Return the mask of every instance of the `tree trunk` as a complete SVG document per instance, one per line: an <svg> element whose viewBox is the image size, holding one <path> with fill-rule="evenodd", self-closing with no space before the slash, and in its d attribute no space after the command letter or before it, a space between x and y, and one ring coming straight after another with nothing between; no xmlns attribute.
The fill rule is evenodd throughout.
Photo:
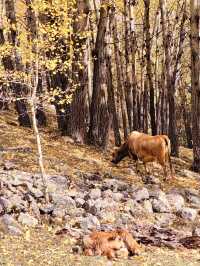
<svg viewBox="0 0 200 266"><path fill-rule="evenodd" d="M31 5L32 3L32 1L30 0L26 0L27 11L26 12L27 18L26 16L27 21L28 37L29 44L33 46L32 50L33 50L34 53L35 48L33 44L33 43L37 36L36 20L34 11ZM42 103L38 103L36 107L36 113L37 125L40 127L46 127L47 125L47 120ZM38 73L39 77L38 78L37 93L38 95L42 95L43 90L42 73Z"/></svg>
<svg viewBox="0 0 200 266"><path fill-rule="evenodd" d="M128 121L126 104L124 90L124 85L122 69L122 64L120 56L119 47L119 41L117 31L117 24L116 17L113 16L114 21L113 26L113 34L114 46L114 50L116 66L117 85L120 97L120 103L122 115L123 128L124 132L124 139L126 139L128 135ZM111 11L114 12L114 9Z"/></svg>
<svg viewBox="0 0 200 266"><path fill-rule="evenodd" d="M200 60L199 56L200 52L200 42L199 38L200 20L200 4L199 0L191 0L190 2L191 14L191 72L192 94L192 128L193 150L193 170L199 172L200 174L200 70Z"/></svg>
<svg viewBox="0 0 200 266"><path fill-rule="evenodd" d="M119 118L117 112L115 100L115 94L113 86L113 82L112 65L111 57L113 52L111 46L112 45L108 43L107 45L106 52L106 58L107 72L107 76L108 96L108 100L109 114L112 118L112 123L114 134L115 140L115 144L116 146L120 146L121 144L121 139L119 125ZM108 37L108 42L111 42L112 40L112 34L111 36L112 28L112 22L113 24L112 13L110 16L109 30Z"/></svg>
<svg viewBox="0 0 200 266"><path fill-rule="evenodd" d="M73 95L71 106L71 136L75 141L83 144L86 139L86 114L87 108L86 104L88 84L88 69L87 64L88 66L87 49L87 39L86 32L88 29L89 1L79 0L76 4L77 13L76 16L77 16L74 22L73 27L74 32L72 37L73 41L74 53L74 59L72 67L73 77L73 82L76 89Z"/></svg>
<svg viewBox="0 0 200 266"><path fill-rule="evenodd" d="M154 93L153 76L152 71L151 52L151 45L150 26L150 21L149 14L150 4L150 0L144 0L145 8L145 13L144 15L145 19L144 23L145 25L144 27L146 35L145 43L146 47L146 52L147 70L147 75L149 83L150 99L150 111L151 123L152 135L156 135L157 133L156 121L155 112Z"/></svg>
<svg viewBox="0 0 200 266"><path fill-rule="evenodd" d="M162 25L163 43L165 54L165 61L166 79L168 95L169 107L170 112L169 113L169 137L171 141L172 147L172 153L173 155L178 157L179 153L178 146L178 139L176 123L176 110L175 93L175 89L173 85L172 84L171 68L170 63L170 53L169 55L170 43L169 34L167 33L166 16L166 5L165 0L160 0L161 18Z"/></svg>
<svg viewBox="0 0 200 266"><path fill-rule="evenodd" d="M15 55L15 61L10 57L12 56L7 56L3 58L3 63L5 70L22 70L22 66L20 61L19 56L17 56L15 47L17 46L16 42L17 36L17 23L15 13L15 4L14 0L5 0L5 9L7 18L9 22L9 29L8 38L9 42L13 47L13 48ZM27 111L26 104L24 100L16 100L15 106L18 114L18 119L20 126L29 127L31 127L31 124L29 116ZM23 94L24 94L23 89L20 85L14 82L10 84L14 93L15 97L21 98Z"/></svg>
<svg viewBox="0 0 200 266"><path fill-rule="evenodd" d="M99 146L106 146L105 140L107 137L108 131L108 127L110 123L104 123L110 120L109 116L107 102L107 92L106 77L105 52L105 38L108 21L108 13L109 9L108 4L106 0L103 0L100 10L100 16L98 25L97 34L95 45L95 48L93 52L94 63L93 78L93 89L91 106L90 111L90 122L88 134L88 143Z"/></svg>

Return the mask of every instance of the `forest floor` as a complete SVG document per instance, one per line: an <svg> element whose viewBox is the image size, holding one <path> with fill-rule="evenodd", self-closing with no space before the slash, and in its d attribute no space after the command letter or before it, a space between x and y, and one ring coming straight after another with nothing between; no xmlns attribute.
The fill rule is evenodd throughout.
<svg viewBox="0 0 200 266"><path fill-rule="evenodd" d="M44 265L50 265L54 266L65 265L101 265L123 265L154 266L158 265L169 266L177 265L185 266L200 265L200 254L199 250L187 250L185 249L173 250L148 246L142 254L130 260L113 262L113 264L103 257L88 257L77 255L70 253L71 242L67 237L55 236L54 231L58 229L47 225L43 225L34 229L28 229L24 235L19 237L7 236L0 240L0 266L4 265L9 266ZM123 180L130 184L138 184L142 185L141 177L134 173L135 165L129 159L125 160L115 167L110 162L111 155L111 150L114 145L111 140L106 151L101 151L93 147L73 144L69 137L62 137L56 129L55 118L53 115L49 119L49 124L48 128L40 130L44 155L45 168L48 174L52 174L67 175L73 178L76 183L77 172L98 173L104 175L110 175L117 176L119 180ZM13 112L3 111L0 117L0 147L29 147L33 151L26 153L4 152L0 158L0 167L7 161L11 162L15 165L16 169L33 173L38 172L37 155L34 135L32 129L20 128ZM199 189L199 179L189 170L192 160L192 151L182 147L180 149L180 158L173 158L173 164L175 169L176 175L174 180L169 182L161 181L163 190L168 191L172 189L192 188ZM158 165L154 165L155 176L162 177L162 170Z"/></svg>

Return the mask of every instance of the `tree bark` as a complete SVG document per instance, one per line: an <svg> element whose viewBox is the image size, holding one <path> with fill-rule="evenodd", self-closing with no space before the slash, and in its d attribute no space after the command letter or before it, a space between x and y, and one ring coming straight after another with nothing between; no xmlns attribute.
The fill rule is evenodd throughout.
<svg viewBox="0 0 200 266"><path fill-rule="evenodd" d="M179 153L178 146L178 139L176 123L176 110L175 93L175 89L173 85L172 84L172 78L170 56L169 51L170 47L170 43L169 34L167 33L166 16L166 5L165 0L160 0L161 19L162 25L163 43L165 54L165 61L166 79L168 95L169 107L170 111L169 114L169 137L171 141L172 147L172 153L173 155L178 157Z"/></svg>
<svg viewBox="0 0 200 266"><path fill-rule="evenodd" d="M156 135L157 133L156 121L155 112L154 88L153 81L152 67L151 56L151 45L150 26L150 21L149 14L150 4L150 0L144 0L145 10L144 16L145 18L144 25L145 23L144 30L145 28L146 37L145 41L146 49L146 55L147 67L146 65L147 71L147 75L149 83L150 99L150 111L151 123L152 135Z"/></svg>
<svg viewBox="0 0 200 266"><path fill-rule="evenodd" d="M192 94L192 128L193 150L193 170L199 172L200 174L200 70L200 60L199 56L200 52L200 42L199 38L200 20L200 4L199 0L191 0L190 2L191 16L191 72Z"/></svg>
<svg viewBox="0 0 200 266"><path fill-rule="evenodd" d="M110 123L104 123L110 120L109 116L107 102L107 93L106 76L105 53L105 38L108 21L109 13L108 15L109 10L108 1L104 0L100 8L100 15L97 32L96 40L95 44L95 48L93 52L94 63L93 78L93 89L91 106L90 111L90 122L88 134L88 142L93 145L102 146L102 147L106 145L105 140L107 137L108 131L108 127Z"/></svg>
<svg viewBox="0 0 200 266"><path fill-rule="evenodd" d="M7 18L9 22L9 29L8 38L9 42L13 47L13 48L15 55L15 60L12 59L11 56L7 56L3 58L3 63L5 70L11 71L14 70L20 70L23 68L22 67L19 56L17 56L15 48L17 45L17 41L16 43L17 37L17 24L15 12L15 4L13 0L5 0L5 9ZM15 106L18 114L18 119L20 126L29 127L31 127L31 124L29 116L27 111L26 104L24 100L16 100ZM14 91L14 96L19 98L22 97L23 93L23 88L18 84L14 83L16 82L12 82L10 86L11 86L13 91Z"/></svg>

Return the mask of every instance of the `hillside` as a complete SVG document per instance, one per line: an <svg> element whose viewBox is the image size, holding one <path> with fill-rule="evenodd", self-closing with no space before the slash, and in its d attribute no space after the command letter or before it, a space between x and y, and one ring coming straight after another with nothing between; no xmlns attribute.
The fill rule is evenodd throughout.
<svg viewBox="0 0 200 266"><path fill-rule="evenodd" d="M128 159L121 162L118 166L114 166L110 163L111 151L113 147L112 138L106 151L102 151L92 147L74 144L70 138L60 136L56 131L55 118L53 114L49 117L49 127L41 130L42 144L44 152L45 166L50 181L57 176L61 178L65 177L70 183L69 188L59 187L60 191L71 197L75 202L85 188L88 194L92 198L91 194L100 189L101 193L100 199L107 193L115 194L116 214L114 218L109 216L104 209L102 218L98 210L92 210L82 206L79 216L72 214L66 219L54 216L53 218L43 217L35 227L23 227L21 236L4 235L5 231L0 221L0 265L61 265L99 265L107 265L108 261L102 257L89 258L71 252L71 248L75 245L76 238L67 233L63 235L54 235L58 230L73 223L75 219L80 219L89 213L98 218L101 226L112 227L115 222L119 221L117 217L119 213L121 221L126 220L127 227L141 225L156 226L156 231L160 228L177 230L185 236L191 235L193 230L199 227L199 206L200 196L198 190L200 176L189 170L192 160L192 150L181 147L181 158L173 158L173 164L176 174L175 180L166 182L162 181L162 170L158 165L154 165L155 174L152 185L143 179L135 173L135 164ZM27 181L35 175L36 181L36 189L41 189L40 179L37 175L38 171L35 140L31 129L26 129L18 127L12 111L4 111L0 118L0 147L28 147L33 150L27 153L15 152L2 152L1 157L1 178L6 184L10 184L10 188L5 187L1 192L1 197L8 198L26 189L22 186L14 184L12 178L20 183L20 178L27 176ZM188 251L185 247L174 247L169 240L168 248L165 244L167 240L162 242L162 233L160 232L154 239L161 239L161 244L144 244L144 231L138 231L137 239L141 241L143 250L140 256L134 257L130 260L119 260L112 265L134 265L161 265L200 265L200 256L198 250L194 249ZM153 212L147 213L143 203L148 203L161 199L155 197L152 201L152 191L158 192L165 196L175 192L184 197L184 206L195 210L195 217L185 216L179 217L174 210L162 211L162 204L156 209L153 205ZM41 210L41 206L44 202L41 195L37 197L35 191L35 201ZM21 211L13 211L8 214L18 219ZM133 206L128 206L128 199L133 199L139 203ZM148 190L149 196L145 196L143 188ZM34 212L30 212L32 216L37 217ZM146 240L151 241L147 233ZM140 211L136 215L130 213ZM78 233L84 232L82 227ZM139 170L143 170L142 164ZM141 198L137 200L136 195ZM24 212L29 212L28 208Z"/></svg>

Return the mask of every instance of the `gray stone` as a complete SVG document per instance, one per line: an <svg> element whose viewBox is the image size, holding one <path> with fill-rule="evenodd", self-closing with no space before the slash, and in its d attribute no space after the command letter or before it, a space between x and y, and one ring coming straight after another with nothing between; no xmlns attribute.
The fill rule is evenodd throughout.
<svg viewBox="0 0 200 266"><path fill-rule="evenodd" d="M197 215L197 210L192 208L186 207L185 207L181 209L178 213L183 219L191 221L194 221Z"/></svg>
<svg viewBox="0 0 200 266"><path fill-rule="evenodd" d="M80 206L82 208L85 202L86 201L82 198L75 198L76 205L79 209Z"/></svg>
<svg viewBox="0 0 200 266"><path fill-rule="evenodd" d="M58 206L64 206L66 208L74 208L76 207L76 203L72 198L68 196L63 194L51 193L51 197L54 204Z"/></svg>
<svg viewBox="0 0 200 266"><path fill-rule="evenodd" d="M183 207L185 203L183 196L179 195L181 194L174 193L170 193L166 195L168 201L173 211L177 212L177 211L181 210L182 206Z"/></svg>
<svg viewBox="0 0 200 266"><path fill-rule="evenodd" d="M115 201L111 198L106 198L102 199L100 198L96 200L94 204L95 207L100 210L104 209L105 210L113 210L117 208L118 206L117 202Z"/></svg>
<svg viewBox="0 0 200 266"><path fill-rule="evenodd" d="M124 197L122 193L118 192L112 194L112 199L117 202L123 201L122 200Z"/></svg>
<svg viewBox="0 0 200 266"><path fill-rule="evenodd" d="M139 188L133 192L133 199L139 202L139 201L143 201L144 200L149 199L149 193L147 189L148 188L142 187L144 188Z"/></svg>
<svg viewBox="0 0 200 266"><path fill-rule="evenodd" d="M4 197L0 197L0 204L5 212L10 212L12 208L12 203L8 199Z"/></svg>
<svg viewBox="0 0 200 266"><path fill-rule="evenodd" d="M185 196L188 202L194 205L199 206L200 206L200 195L199 191L198 191L194 189L188 189L186 190L185 191Z"/></svg>
<svg viewBox="0 0 200 266"><path fill-rule="evenodd" d="M156 221L156 225L160 227L168 227L172 225L173 225L174 221L175 221L176 217L174 214L168 213L156 213L155 216Z"/></svg>
<svg viewBox="0 0 200 266"><path fill-rule="evenodd" d="M22 233L22 230L17 227L11 225L9 226L8 227L8 232L10 235L17 236L22 235L23 231Z"/></svg>
<svg viewBox="0 0 200 266"><path fill-rule="evenodd" d="M160 199L154 199L150 202L152 202L152 205L153 211L161 213L166 213L170 212L170 207L169 203Z"/></svg>
<svg viewBox="0 0 200 266"><path fill-rule="evenodd" d="M197 227L193 229L192 234L193 236L197 236L200 237L200 228L198 227Z"/></svg>
<svg viewBox="0 0 200 266"><path fill-rule="evenodd" d="M193 178L200 179L200 174L194 172L187 169L183 169L181 172L181 176L182 175L189 178Z"/></svg>
<svg viewBox="0 0 200 266"><path fill-rule="evenodd" d="M38 220L27 213L20 213L19 218L18 216L18 221L24 225L31 226L29 227L34 227L38 224Z"/></svg>
<svg viewBox="0 0 200 266"><path fill-rule="evenodd" d="M77 217L82 217L85 212L86 211L82 208L72 208L70 209L66 209L65 212L66 215L72 217L72 218Z"/></svg>
<svg viewBox="0 0 200 266"><path fill-rule="evenodd" d="M142 216L145 214L145 211L143 207L137 202L132 199L128 199L126 203L124 205L124 212L128 212L129 213L133 216L135 217Z"/></svg>
<svg viewBox="0 0 200 266"><path fill-rule="evenodd" d="M102 188L103 190L110 189L115 192L120 191L124 191L128 189L129 187L130 186L126 183L122 181L117 180L117 177L113 179L108 179L104 180L104 182Z"/></svg>
<svg viewBox="0 0 200 266"><path fill-rule="evenodd" d="M10 210L19 211L26 211L28 207L27 201L26 203L24 200L22 200L20 196L16 195L12 195L9 199L10 203L11 203Z"/></svg>
<svg viewBox="0 0 200 266"><path fill-rule="evenodd" d="M0 232L2 232L6 234L15 235L21 235L22 233L22 229L20 225L11 215L6 214L0 217Z"/></svg>
<svg viewBox="0 0 200 266"><path fill-rule="evenodd" d="M31 189L29 190L31 195L35 198L38 199L38 198L42 198L44 196L43 192L39 189L32 187L33 188L29 188Z"/></svg>
<svg viewBox="0 0 200 266"><path fill-rule="evenodd" d="M90 213L87 217L81 218L80 216L80 225L81 229L83 229L85 231L89 230L100 229L100 223L96 216L95 216L91 214Z"/></svg>
<svg viewBox="0 0 200 266"><path fill-rule="evenodd" d="M7 162L4 162L3 166L3 170L9 171L15 169L16 167L14 163L10 161L5 161Z"/></svg>
<svg viewBox="0 0 200 266"><path fill-rule="evenodd" d="M99 199L101 196L101 190L97 188L93 189L92 189L89 194L90 198L96 200L94 199Z"/></svg>
<svg viewBox="0 0 200 266"><path fill-rule="evenodd" d="M39 207L41 215L42 214L51 214L52 213L54 209L54 205L50 203L49 204L42 206Z"/></svg>
<svg viewBox="0 0 200 266"><path fill-rule="evenodd" d="M150 191L151 201L153 209L153 211L160 213L167 213L171 211L171 207L165 193L159 189L155 189Z"/></svg>
<svg viewBox="0 0 200 266"><path fill-rule="evenodd" d="M166 195L162 190L157 187L153 187L153 188L148 190L150 198L156 198L157 199L165 197Z"/></svg>
<svg viewBox="0 0 200 266"><path fill-rule="evenodd" d="M149 175L147 176L143 176L142 179L145 184L153 184L151 185L156 184L160 184L161 183L158 177L157 179L155 176Z"/></svg>
<svg viewBox="0 0 200 266"><path fill-rule="evenodd" d="M142 204L143 207L147 213L152 214L153 212L152 203L148 200L144 200Z"/></svg>
<svg viewBox="0 0 200 266"><path fill-rule="evenodd" d="M113 197L113 193L112 190L108 189L102 192L102 198L112 198Z"/></svg>
<svg viewBox="0 0 200 266"><path fill-rule="evenodd" d="M31 207L32 211L36 218L37 216L37 219L40 219L40 210L36 202L34 201L33 200L30 204L30 209Z"/></svg>
<svg viewBox="0 0 200 266"><path fill-rule="evenodd" d="M65 215L65 209L61 208L55 208L53 211L52 216L58 218L63 218Z"/></svg>
<svg viewBox="0 0 200 266"><path fill-rule="evenodd" d="M102 224L111 224L115 223L116 219L117 213L113 211L114 212L106 211L100 211L98 214L98 218L99 218Z"/></svg>

